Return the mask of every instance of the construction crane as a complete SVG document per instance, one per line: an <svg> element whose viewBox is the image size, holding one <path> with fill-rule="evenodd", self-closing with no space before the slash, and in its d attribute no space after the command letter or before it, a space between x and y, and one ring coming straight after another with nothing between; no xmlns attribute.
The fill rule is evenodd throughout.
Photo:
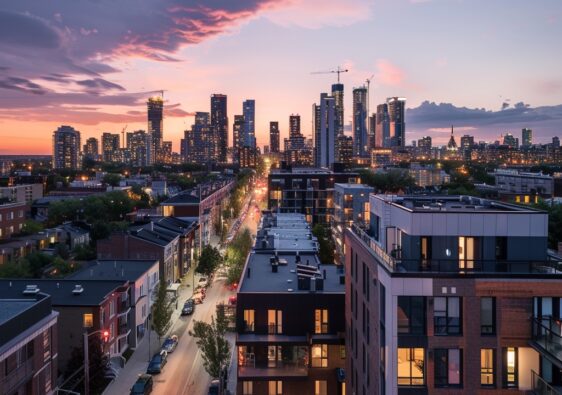
<svg viewBox="0 0 562 395"><path fill-rule="evenodd" d="M366 79L367 89L367 105L366 105L367 115L369 118L370 114L369 112L370 94L370 84L374 76L374 74L370 76L370 77Z"/></svg>
<svg viewBox="0 0 562 395"><path fill-rule="evenodd" d="M122 147L125 148L126 148L125 141L125 132L128 126L129 125L125 125L124 129L123 127L121 132L122 136Z"/></svg>
<svg viewBox="0 0 562 395"><path fill-rule="evenodd" d="M347 69L343 69L338 66L336 70L323 71L315 72L310 73L313 74L326 74L337 73L337 77L338 85L340 82L340 74L343 73L350 71Z"/></svg>
<svg viewBox="0 0 562 395"><path fill-rule="evenodd" d="M159 91L161 92L162 101L164 98L164 92L168 90L163 90Z"/></svg>

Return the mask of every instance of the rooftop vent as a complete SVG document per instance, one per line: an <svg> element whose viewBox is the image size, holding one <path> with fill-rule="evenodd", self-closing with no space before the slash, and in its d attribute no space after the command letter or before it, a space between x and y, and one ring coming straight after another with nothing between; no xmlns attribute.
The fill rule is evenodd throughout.
<svg viewBox="0 0 562 395"><path fill-rule="evenodd" d="M82 293L83 293L84 289L81 284L76 284L72 292L74 295L78 295Z"/></svg>
<svg viewBox="0 0 562 395"><path fill-rule="evenodd" d="M26 287L23 292L24 295L33 295L38 294L40 290L37 285L26 285Z"/></svg>

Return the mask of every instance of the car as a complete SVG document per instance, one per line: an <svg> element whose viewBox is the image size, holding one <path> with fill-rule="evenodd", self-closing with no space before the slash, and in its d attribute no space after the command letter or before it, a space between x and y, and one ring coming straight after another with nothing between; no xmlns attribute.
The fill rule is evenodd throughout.
<svg viewBox="0 0 562 395"><path fill-rule="evenodd" d="M130 395L146 395L151 393L153 388L153 379L151 375L147 374L141 374L136 381L130 391Z"/></svg>
<svg viewBox="0 0 562 395"><path fill-rule="evenodd" d="M153 356L149 363L147 370L147 374L160 374L167 361L167 352L163 350Z"/></svg>
<svg viewBox="0 0 562 395"><path fill-rule="evenodd" d="M192 297L193 300L195 304L200 304L202 303L205 296L203 293L200 292L196 292Z"/></svg>
<svg viewBox="0 0 562 395"><path fill-rule="evenodd" d="M161 348L164 352L165 350L168 354L173 352L177 346L178 342L179 341L177 336L176 335L172 335L165 340Z"/></svg>
<svg viewBox="0 0 562 395"><path fill-rule="evenodd" d="M188 299L184 304L183 309L182 307L181 315L190 315L194 312L195 304L193 299Z"/></svg>
<svg viewBox="0 0 562 395"><path fill-rule="evenodd" d="M208 393L208 395L218 395L219 393L220 385L220 381L218 380L212 380L209 386Z"/></svg>
<svg viewBox="0 0 562 395"><path fill-rule="evenodd" d="M236 305L237 301L237 296L235 295L231 295L233 296L230 296L228 301L229 303L229 305Z"/></svg>

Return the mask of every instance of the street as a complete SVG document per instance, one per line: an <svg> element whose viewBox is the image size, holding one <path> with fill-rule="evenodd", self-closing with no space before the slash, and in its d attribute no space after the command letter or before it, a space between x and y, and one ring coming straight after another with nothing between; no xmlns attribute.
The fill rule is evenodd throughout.
<svg viewBox="0 0 562 395"><path fill-rule="evenodd" d="M203 367L203 359L194 339L187 333L192 329L194 320L210 322L216 311L216 305L220 303L228 303L228 297L236 293L226 286L225 279L216 276L207 290L206 297L202 304L197 305L192 316L180 316L179 313L184 303L192 294L191 286L193 273L190 272L184 286L180 288L178 307L174 312L172 319L173 324L170 333L178 336L179 342L174 352L169 354L167 363L164 367L161 374L153 376L154 383L153 394L162 395L206 395L211 379ZM145 337L116 380L109 385L104 393L108 395L118 395L127 394L139 375L145 372L148 364L148 341ZM256 234L260 214L256 204L245 204L246 212L240 216L244 219L234 232L248 228L252 235ZM156 335L152 332L150 346L153 355L158 348L158 341ZM234 334L227 333L234 354ZM257 193L256 201L262 198L262 194ZM252 201L251 196L247 198L248 203ZM230 368L231 375L236 371ZM199 276L195 274L196 282Z"/></svg>

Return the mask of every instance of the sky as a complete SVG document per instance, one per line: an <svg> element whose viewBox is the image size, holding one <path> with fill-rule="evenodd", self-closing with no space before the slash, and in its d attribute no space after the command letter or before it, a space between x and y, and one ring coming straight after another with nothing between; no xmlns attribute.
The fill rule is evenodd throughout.
<svg viewBox="0 0 562 395"><path fill-rule="evenodd" d="M211 93L227 93L231 138L233 115L241 113L243 99L256 99L256 133L259 146L268 144L269 121L280 121L281 137L287 137L289 114L301 114L302 133L311 136L312 105L336 81L336 74L310 74L342 67L350 71L341 75L345 88L345 123L351 123L351 90L370 78L370 110L390 96L407 97L407 142L428 134L433 136L435 145L447 143L451 123L459 135L470 133L478 140L492 141L509 131L518 137L523 126L533 128L535 141L548 142L554 134L562 136L562 53L562 2L558 0L287 0L52 0L48 1L22 0L0 3L0 154L50 154L52 133L60 125L71 125L81 132L83 142L102 133L146 129L146 99L164 89L165 108L164 139L173 141L173 149L179 152L179 140L192 123L194 111L209 111Z"/></svg>

